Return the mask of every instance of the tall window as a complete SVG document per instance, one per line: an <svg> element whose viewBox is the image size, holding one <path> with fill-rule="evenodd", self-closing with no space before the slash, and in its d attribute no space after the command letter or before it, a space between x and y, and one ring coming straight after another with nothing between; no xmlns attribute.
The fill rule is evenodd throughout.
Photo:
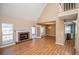
<svg viewBox="0 0 79 59"><path fill-rule="evenodd" d="M3 44L7 44L13 42L13 24L10 24L2 23L2 42Z"/></svg>

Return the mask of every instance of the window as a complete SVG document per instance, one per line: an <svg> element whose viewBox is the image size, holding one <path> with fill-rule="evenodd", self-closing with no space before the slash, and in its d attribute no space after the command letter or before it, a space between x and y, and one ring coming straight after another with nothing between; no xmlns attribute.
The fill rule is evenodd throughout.
<svg viewBox="0 0 79 59"><path fill-rule="evenodd" d="M36 35L35 29L36 31L35 27L32 27L32 38L35 38L35 33Z"/></svg>
<svg viewBox="0 0 79 59"><path fill-rule="evenodd" d="M35 34L35 27L32 27L32 34Z"/></svg>
<svg viewBox="0 0 79 59"><path fill-rule="evenodd" d="M65 29L65 33L71 33L71 26L66 26Z"/></svg>
<svg viewBox="0 0 79 59"><path fill-rule="evenodd" d="M2 43L5 44L12 42L13 42L13 24L9 24L3 23L2 26Z"/></svg>

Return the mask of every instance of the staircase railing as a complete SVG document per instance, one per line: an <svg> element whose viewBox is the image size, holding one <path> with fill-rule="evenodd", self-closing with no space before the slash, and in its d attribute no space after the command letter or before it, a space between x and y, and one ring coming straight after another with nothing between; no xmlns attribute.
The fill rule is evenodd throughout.
<svg viewBox="0 0 79 59"><path fill-rule="evenodd" d="M77 3L59 3L61 7L63 10L64 11L66 11L74 9L79 8L79 4Z"/></svg>

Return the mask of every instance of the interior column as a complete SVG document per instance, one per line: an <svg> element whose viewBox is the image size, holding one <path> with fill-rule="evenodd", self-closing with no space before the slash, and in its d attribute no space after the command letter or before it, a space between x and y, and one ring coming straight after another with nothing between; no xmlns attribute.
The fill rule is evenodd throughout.
<svg viewBox="0 0 79 59"><path fill-rule="evenodd" d="M64 20L60 19L59 19L57 20L56 21L56 44L63 45L64 45L65 40L64 35Z"/></svg>
<svg viewBox="0 0 79 59"><path fill-rule="evenodd" d="M75 42L76 54L79 54L79 12L78 10L77 21L77 34Z"/></svg>
<svg viewBox="0 0 79 59"><path fill-rule="evenodd" d="M1 18L0 21L0 47L1 49L2 39L2 29L1 26L2 28L1 23Z"/></svg>

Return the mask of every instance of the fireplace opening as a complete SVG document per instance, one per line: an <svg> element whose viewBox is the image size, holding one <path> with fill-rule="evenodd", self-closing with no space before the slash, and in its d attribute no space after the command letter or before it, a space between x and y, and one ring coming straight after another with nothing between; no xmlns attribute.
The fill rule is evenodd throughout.
<svg viewBox="0 0 79 59"><path fill-rule="evenodd" d="M20 41L29 39L29 32L19 32L18 35L19 42Z"/></svg>

